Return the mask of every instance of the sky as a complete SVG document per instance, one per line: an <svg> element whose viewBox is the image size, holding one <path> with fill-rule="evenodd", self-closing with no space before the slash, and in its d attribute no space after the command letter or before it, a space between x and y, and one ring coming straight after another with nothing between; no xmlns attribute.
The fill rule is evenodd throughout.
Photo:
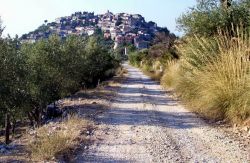
<svg viewBox="0 0 250 163"><path fill-rule="evenodd" d="M68 16L77 11L85 11L94 12L97 14L104 14L108 10L114 13L121 13L121 12L133 14L140 14L145 17L146 21L152 21L156 22L158 26L166 27L172 32L178 35L182 34L176 28L176 20L182 13L186 12L189 8L194 6L197 0L0 0L0 16L2 21L5 28L4 35L10 34L13 38L17 34L20 36L25 33L35 30L39 26L44 23L44 20L48 20L50 22L55 20L56 18L64 16Z"/></svg>

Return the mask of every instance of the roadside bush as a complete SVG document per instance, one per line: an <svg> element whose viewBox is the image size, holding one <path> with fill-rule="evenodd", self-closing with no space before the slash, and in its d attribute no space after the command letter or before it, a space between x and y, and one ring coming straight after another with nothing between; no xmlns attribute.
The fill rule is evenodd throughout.
<svg viewBox="0 0 250 163"><path fill-rule="evenodd" d="M250 117L250 68L249 55L250 43L248 37L241 33L238 37L232 38L224 35L216 36L213 40L204 38L196 38L191 41L188 41L186 45L178 48L182 54L182 57L180 61L179 80L176 85L176 89L182 99L194 109L210 118L219 119L225 119L232 122L240 122Z"/></svg>
<svg viewBox="0 0 250 163"><path fill-rule="evenodd" d="M131 53L130 53L128 57L129 59L130 64L131 64L137 67L140 67L141 62L144 57L146 52L144 51L145 52L141 51L135 51Z"/></svg>
<svg viewBox="0 0 250 163"><path fill-rule="evenodd" d="M129 54L129 63L133 65L140 68L146 75L150 76L153 80L160 81L162 77L165 66L169 61L175 60L179 58L179 54L178 54L174 45L175 45L177 38L174 34L170 33L165 27L164 29L156 33L154 39L150 48L146 50L136 51L132 53Z"/></svg>
<svg viewBox="0 0 250 163"><path fill-rule="evenodd" d="M27 92L29 96L28 100L29 100L31 117L33 117L34 121L39 123L41 120L42 113L45 112L46 106L66 96L70 95L83 87L91 87L96 86L97 83L113 75L107 71L111 72L119 66L119 62L114 59L113 55L109 52L107 48L99 44L98 37L90 37L85 39L80 37L72 36L68 37L65 41L56 36L53 36L46 40L41 40L33 44L22 45L21 49L21 53L28 56L27 63L29 67L29 74L26 75L28 83L27 84Z"/></svg>
<svg viewBox="0 0 250 163"><path fill-rule="evenodd" d="M95 86L98 82L103 80L115 74L109 73L110 72L116 72L114 71L118 66L119 68L119 60L116 60L115 57L109 50L98 43L100 41L94 37L90 37L86 45L85 46L85 54L83 54L83 59L82 63L84 67L81 72L82 76L82 81L88 86Z"/></svg>

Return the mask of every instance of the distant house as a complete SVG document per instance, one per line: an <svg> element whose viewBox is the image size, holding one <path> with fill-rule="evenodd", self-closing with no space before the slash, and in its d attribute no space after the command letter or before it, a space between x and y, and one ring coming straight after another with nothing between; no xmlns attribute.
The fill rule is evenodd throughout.
<svg viewBox="0 0 250 163"><path fill-rule="evenodd" d="M115 29L111 31L110 30L111 38L111 39L115 40L117 36L122 34L122 33L119 29Z"/></svg>
<svg viewBox="0 0 250 163"><path fill-rule="evenodd" d="M125 33L130 32L131 31L131 27L127 25L122 25L121 31Z"/></svg>
<svg viewBox="0 0 250 163"><path fill-rule="evenodd" d="M124 43L131 43L135 45L139 49L149 48L149 44L153 39L154 33L161 29L156 23L151 21L147 22L145 20L142 16L138 14L134 14L120 13L114 14L108 10L107 13L95 15L94 12L76 12L70 15L71 16L66 16L58 18L53 22L47 24L48 29L44 31L38 30L33 31L28 34L22 39L27 40L37 40L43 38L47 38L53 34L57 34L61 37L64 38L69 35L93 35L96 29L101 29L105 38L111 38L115 43L115 48Z"/></svg>
<svg viewBox="0 0 250 163"><path fill-rule="evenodd" d="M48 27L52 30L57 29L55 28L57 27L53 26Z"/></svg>
<svg viewBox="0 0 250 163"><path fill-rule="evenodd" d="M78 27L74 28L78 31L84 31L85 28L83 27L76 26Z"/></svg>
<svg viewBox="0 0 250 163"><path fill-rule="evenodd" d="M94 34L95 30L93 29L89 29L88 28L87 33L89 36Z"/></svg>
<svg viewBox="0 0 250 163"><path fill-rule="evenodd" d="M115 39L116 42L120 44L121 44L125 42L125 37L121 35L118 35Z"/></svg>
<svg viewBox="0 0 250 163"><path fill-rule="evenodd" d="M72 34L74 32L70 30L69 31L68 29L67 34Z"/></svg>
<svg viewBox="0 0 250 163"><path fill-rule="evenodd" d="M136 38L136 34L130 33L129 33L125 35L125 41L128 43L133 43L134 41L135 36Z"/></svg>
<svg viewBox="0 0 250 163"><path fill-rule="evenodd" d="M56 18L55 21L55 23L60 24L61 22L61 18Z"/></svg>
<svg viewBox="0 0 250 163"><path fill-rule="evenodd" d="M111 36L110 32L105 32L104 34L104 38L108 39L112 37Z"/></svg>

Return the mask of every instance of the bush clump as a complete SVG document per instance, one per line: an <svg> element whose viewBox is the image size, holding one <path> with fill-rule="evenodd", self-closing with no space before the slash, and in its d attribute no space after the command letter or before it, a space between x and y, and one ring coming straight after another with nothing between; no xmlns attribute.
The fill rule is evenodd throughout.
<svg viewBox="0 0 250 163"><path fill-rule="evenodd" d="M249 39L242 33L236 37L232 38L226 35L220 35L212 39L210 38L194 38L178 48L182 56L179 62L180 66L173 64L169 64L165 73L162 79L163 83L167 86L174 87L177 92L184 101L195 111L214 119L225 119L232 122L241 122L249 118L250 114L250 63L249 59L250 55L249 51L250 47Z"/></svg>

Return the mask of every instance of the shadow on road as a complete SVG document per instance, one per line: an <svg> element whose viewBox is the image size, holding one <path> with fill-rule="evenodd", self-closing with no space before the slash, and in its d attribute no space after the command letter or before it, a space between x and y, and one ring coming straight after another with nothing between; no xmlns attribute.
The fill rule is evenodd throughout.
<svg viewBox="0 0 250 163"><path fill-rule="evenodd" d="M168 128L183 129L205 126L196 122L198 117L195 114L187 112L176 112L176 110L171 111L171 108L178 106L178 101L166 96L169 92L159 89L159 83L156 82L142 74L139 70L129 69L129 74L127 78L123 82L121 86L105 86L107 90L114 90L118 93L114 99L112 96L101 96L104 98L111 101L111 102L120 105L116 108L115 106L106 113L99 116L94 120L102 123L112 125L139 125L160 126ZM98 106L82 105L76 107L80 109L80 113L88 112L96 108L107 108L107 106ZM100 98L97 94L93 94L86 97L83 93L83 95L77 95L80 96L91 99ZM153 107L163 107L168 109L168 111L159 111ZM135 109L139 105L147 105L148 109Z"/></svg>
<svg viewBox="0 0 250 163"><path fill-rule="evenodd" d="M118 90L118 94L115 99L112 99L112 103L121 104L124 106L127 104L131 104L127 107L123 107L109 109L107 114L102 114L94 120L104 124L113 125L138 125L159 126L168 128L183 129L205 126L196 122L198 117L195 114L187 112L180 112L172 111L165 112L154 110L154 106L162 106L171 108L177 106L177 101L167 97L164 95L169 92L163 90L143 88L123 87L112 86L108 86L107 89L114 89ZM82 105L77 106L81 113L88 112L96 108L107 108L107 106L102 106ZM146 80L148 82L133 79L132 83L126 80L123 84L129 85L133 85L133 82L140 83L144 85L151 85L156 84L154 81ZM133 105L140 105L149 104L149 107L153 107L146 110L139 110L132 106ZM91 97L87 97L94 99L99 96L94 95ZM105 97L109 100L111 100L110 97ZM128 78L128 80L132 80L132 78Z"/></svg>

